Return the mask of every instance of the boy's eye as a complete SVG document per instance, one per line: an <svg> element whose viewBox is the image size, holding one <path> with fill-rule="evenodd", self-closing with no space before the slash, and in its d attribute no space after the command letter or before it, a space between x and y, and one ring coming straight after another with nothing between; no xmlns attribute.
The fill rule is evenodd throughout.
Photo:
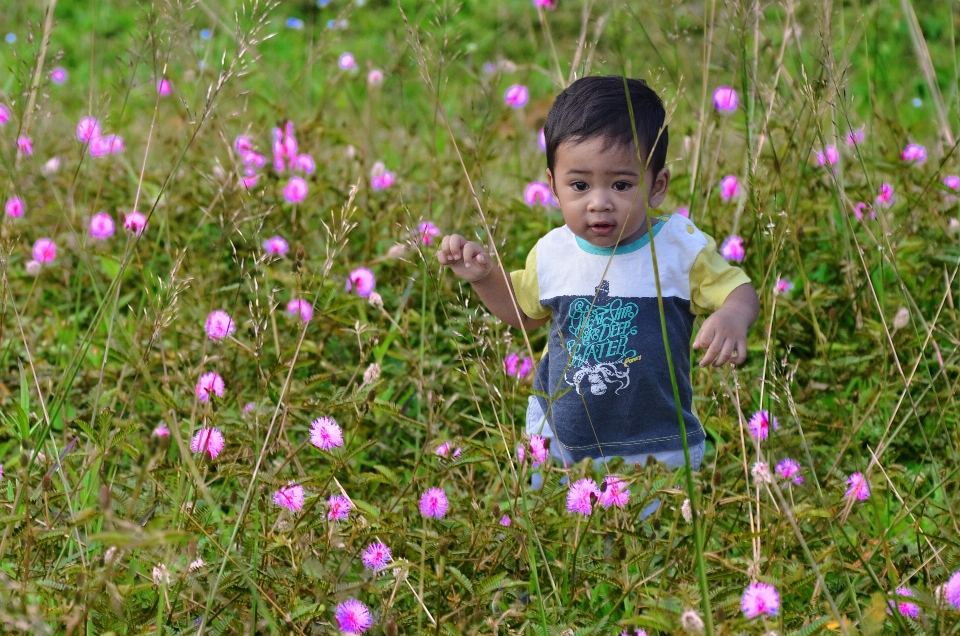
<svg viewBox="0 0 960 636"><path fill-rule="evenodd" d="M589 187L587 183L583 181L576 181L571 184L571 186L574 190L580 192L586 191Z"/></svg>
<svg viewBox="0 0 960 636"><path fill-rule="evenodd" d="M630 183L623 181L618 181L613 184L613 189L617 191L621 191L622 192L627 190L631 187Z"/></svg>

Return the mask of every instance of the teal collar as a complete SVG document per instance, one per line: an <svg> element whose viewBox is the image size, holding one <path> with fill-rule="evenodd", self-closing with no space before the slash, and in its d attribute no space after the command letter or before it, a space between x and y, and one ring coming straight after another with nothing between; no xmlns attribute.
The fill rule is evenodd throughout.
<svg viewBox="0 0 960 636"><path fill-rule="evenodd" d="M649 244L650 240L651 232L648 232L637 239L628 244L611 247L602 247L594 246L584 239L575 235L577 245L584 251L590 254L601 256L622 255L628 254L641 249ZM669 216L657 217L658 223L652 227L652 234L655 236L666 224Z"/></svg>

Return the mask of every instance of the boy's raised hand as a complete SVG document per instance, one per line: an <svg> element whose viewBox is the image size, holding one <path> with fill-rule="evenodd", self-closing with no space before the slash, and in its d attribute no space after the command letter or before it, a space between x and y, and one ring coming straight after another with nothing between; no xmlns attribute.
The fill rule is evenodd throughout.
<svg viewBox="0 0 960 636"><path fill-rule="evenodd" d="M438 261L443 265L448 265L462 279L472 283L484 279L493 269L493 260L479 243L468 241L460 235L452 234L443 237L440 249L437 253Z"/></svg>
<svg viewBox="0 0 960 636"><path fill-rule="evenodd" d="M721 307L704 321L694 341L693 349L707 349L699 364L701 368L711 365L719 367L729 362L735 365L741 364L746 360L747 348L746 341L748 328L755 322L759 312L759 303L756 292L750 284L743 284L735 289L729 294Z"/></svg>

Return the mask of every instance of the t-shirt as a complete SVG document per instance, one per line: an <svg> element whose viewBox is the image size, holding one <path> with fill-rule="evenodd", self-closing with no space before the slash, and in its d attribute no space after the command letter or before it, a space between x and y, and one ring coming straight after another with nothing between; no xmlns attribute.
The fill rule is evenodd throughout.
<svg viewBox="0 0 960 636"><path fill-rule="evenodd" d="M534 383L537 398L555 435L574 460L670 451L683 448L661 325L649 232L634 242L614 248L599 248L580 238L564 225L541 238L527 257L525 269L510 273L519 306L531 318L553 317L547 350L539 365ZM717 253L715 241L682 215L662 216L653 230L666 328L689 446L700 443L706 436L693 410L690 374L690 343L695 315L717 311L732 290L750 281L741 269L730 265Z"/></svg>

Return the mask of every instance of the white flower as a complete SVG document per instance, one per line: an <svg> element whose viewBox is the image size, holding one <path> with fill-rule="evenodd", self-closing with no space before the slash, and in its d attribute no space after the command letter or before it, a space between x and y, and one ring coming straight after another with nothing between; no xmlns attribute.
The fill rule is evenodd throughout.
<svg viewBox="0 0 960 636"><path fill-rule="evenodd" d="M905 307L900 307L898 311L893 320L893 326L895 331L904 328L909 322L910 315L908 309Z"/></svg>
<svg viewBox="0 0 960 636"><path fill-rule="evenodd" d="M702 634L704 631L704 623L701 617L692 609L687 609L681 616L681 625L685 632L696 634Z"/></svg>
<svg viewBox="0 0 960 636"><path fill-rule="evenodd" d="M684 519L688 523L692 523L693 519L691 500L688 498L684 500L684 501L681 507L681 513Z"/></svg>
<svg viewBox="0 0 960 636"><path fill-rule="evenodd" d="M368 299L368 303L372 306L378 309L383 309L383 300L380 294L374 291L369 294Z"/></svg>
<svg viewBox="0 0 960 636"><path fill-rule="evenodd" d="M154 584L158 586L170 583L170 574L166 567L162 562L153 568L152 573L152 577Z"/></svg>
<svg viewBox="0 0 960 636"><path fill-rule="evenodd" d="M198 558L189 564L189 568L190 572L198 570L202 568L206 565L202 558Z"/></svg>
<svg viewBox="0 0 960 636"><path fill-rule="evenodd" d="M772 483L773 481L768 465L764 462L757 461L751 470L754 479L757 484Z"/></svg>
<svg viewBox="0 0 960 636"><path fill-rule="evenodd" d="M375 363L371 363L365 371L363 375L363 385L370 385L377 381L381 374L381 369L379 364Z"/></svg>

